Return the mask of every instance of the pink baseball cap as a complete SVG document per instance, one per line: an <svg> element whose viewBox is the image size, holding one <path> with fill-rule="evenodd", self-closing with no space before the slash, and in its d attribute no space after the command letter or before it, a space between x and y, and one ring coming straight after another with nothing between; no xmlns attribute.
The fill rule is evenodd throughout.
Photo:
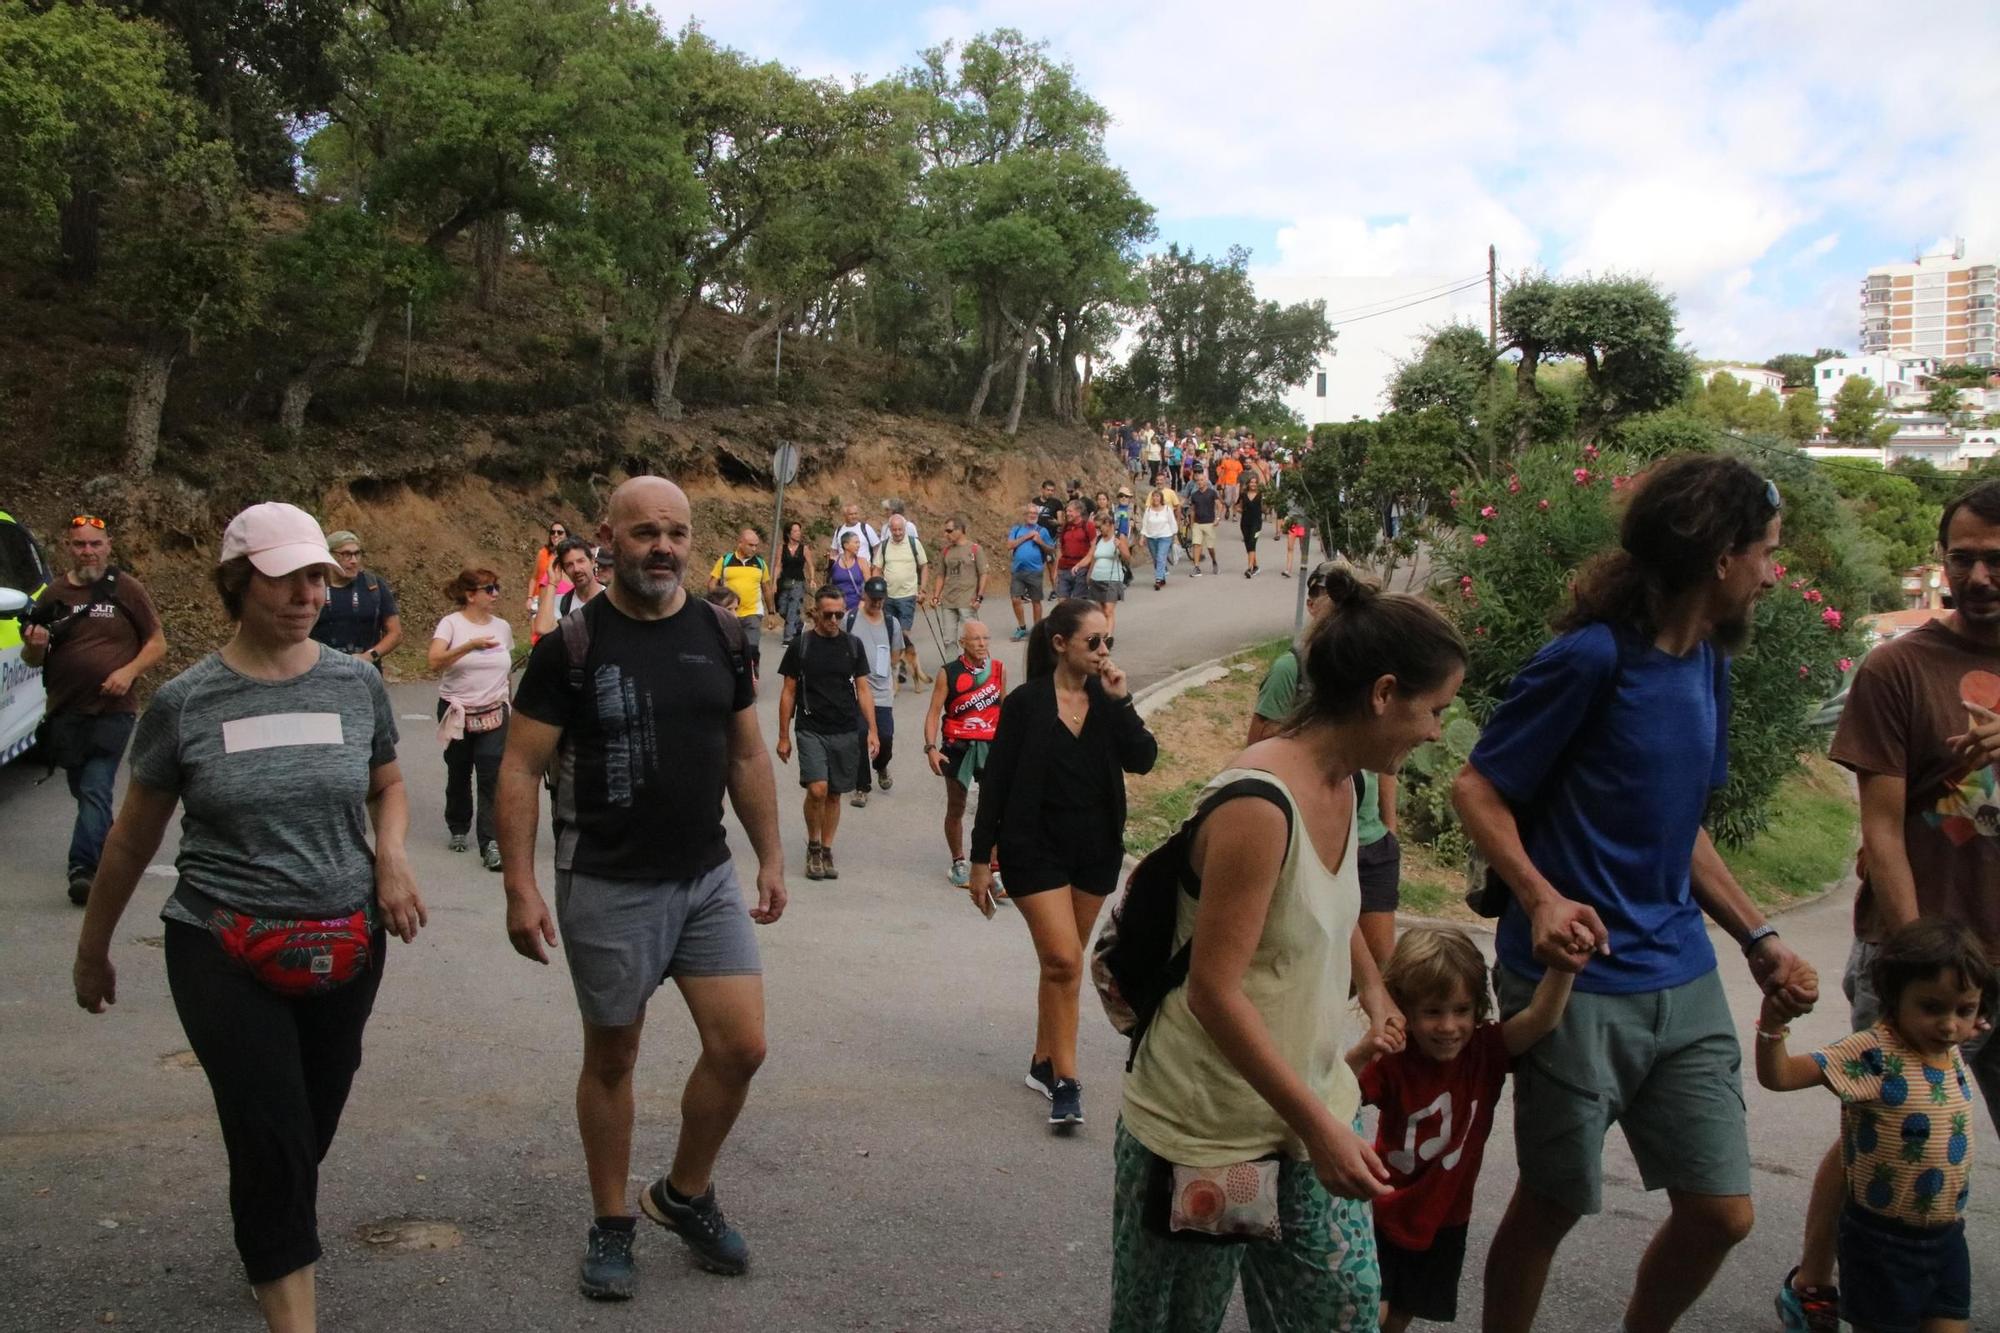
<svg viewBox="0 0 2000 1333"><path fill-rule="evenodd" d="M282 577L312 565L337 566L319 524L308 513L294 505L280 502L261 502L242 511L231 520L223 535L219 564L246 555L257 570L269 577Z"/></svg>

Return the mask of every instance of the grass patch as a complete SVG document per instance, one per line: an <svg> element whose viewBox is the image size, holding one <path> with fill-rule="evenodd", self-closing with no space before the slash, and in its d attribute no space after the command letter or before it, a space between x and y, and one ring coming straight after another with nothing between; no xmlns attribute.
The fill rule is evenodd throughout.
<svg viewBox="0 0 2000 1333"><path fill-rule="evenodd" d="M1159 743L1159 757L1151 774L1127 779L1128 815L1125 830L1126 851L1140 857L1166 839L1188 817L1201 790L1244 746L1258 688L1271 663L1290 641L1281 637L1232 655L1222 663L1229 673L1220 680L1188 690L1151 716L1148 724Z"/></svg>
<svg viewBox="0 0 2000 1333"><path fill-rule="evenodd" d="M1778 907L1815 895L1851 870L1858 831L1858 808L1846 771L1821 755L1805 756L1797 772L1779 786L1766 829L1743 848L1722 848L1722 856L1750 897L1762 907Z"/></svg>

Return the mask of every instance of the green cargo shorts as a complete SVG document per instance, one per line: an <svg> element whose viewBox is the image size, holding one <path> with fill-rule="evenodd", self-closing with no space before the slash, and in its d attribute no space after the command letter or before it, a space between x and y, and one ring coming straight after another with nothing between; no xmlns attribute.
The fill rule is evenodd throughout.
<svg viewBox="0 0 2000 1333"><path fill-rule="evenodd" d="M1580 1216L1601 1212L1604 1140L1613 1122L1622 1128L1647 1190L1674 1189L1701 1195L1748 1196L1751 1172L1741 1074L1742 1056L1718 971L1713 972L1667 990L1629 994L1573 993L1560 1025L1516 1061L1514 1130L1520 1178L1535 1194ZM1494 977L1503 1019L1527 1007L1536 983L1499 965Z"/></svg>

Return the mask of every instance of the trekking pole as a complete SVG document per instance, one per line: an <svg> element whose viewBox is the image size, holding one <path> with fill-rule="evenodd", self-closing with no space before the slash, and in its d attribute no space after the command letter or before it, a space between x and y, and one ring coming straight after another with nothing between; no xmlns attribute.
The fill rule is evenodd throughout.
<svg viewBox="0 0 2000 1333"><path fill-rule="evenodd" d="M924 617L940 655L940 669L944 668L950 660L950 654L944 642L940 618L936 608L925 605L920 607L920 614Z"/></svg>

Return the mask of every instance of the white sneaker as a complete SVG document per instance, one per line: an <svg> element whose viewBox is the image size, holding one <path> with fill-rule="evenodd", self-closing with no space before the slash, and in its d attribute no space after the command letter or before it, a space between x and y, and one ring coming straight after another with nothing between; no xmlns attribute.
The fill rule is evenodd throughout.
<svg viewBox="0 0 2000 1333"><path fill-rule="evenodd" d="M969 862L965 857L952 860L949 876L949 882L953 887L964 888L969 884Z"/></svg>

